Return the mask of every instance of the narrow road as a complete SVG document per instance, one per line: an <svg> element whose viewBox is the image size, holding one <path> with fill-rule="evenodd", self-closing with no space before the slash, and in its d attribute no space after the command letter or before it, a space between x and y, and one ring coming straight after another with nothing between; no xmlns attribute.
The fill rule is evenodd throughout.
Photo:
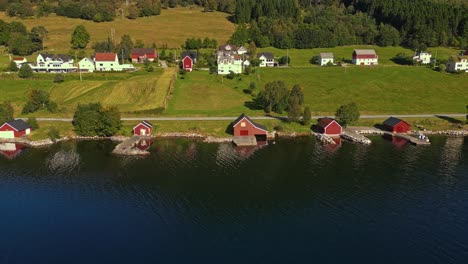
<svg viewBox="0 0 468 264"><path fill-rule="evenodd" d="M238 117L128 117L126 118L121 118L122 121L138 121L142 120L155 121L231 121L236 119ZM359 117L362 119L374 119L387 118L391 116L399 118L421 118L444 117L464 117L468 114L410 114L406 115L363 115ZM73 118L45 118L39 117L35 119L39 121L64 122L71 122ZM254 116L250 119L257 120L265 120L282 119L286 119L286 116L277 117L261 116ZM316 119L324 116L312 116L312 119Z"/></svg>

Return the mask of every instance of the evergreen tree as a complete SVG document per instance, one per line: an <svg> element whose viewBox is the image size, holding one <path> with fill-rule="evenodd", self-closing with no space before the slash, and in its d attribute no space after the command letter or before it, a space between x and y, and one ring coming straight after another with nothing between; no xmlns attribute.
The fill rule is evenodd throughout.
<svg viewBox="0 0 468 264"><path fill-rule="evenodd" d="M83 26L85 25L78 25L74 30L72 34L71 40L72 48L77 49L85 49L90 40L90 36L85 27Z"/></svg>
<svg viewBox="0 0 468 264"><path fill-rule="evenodd" d="M303 117L301 122L303 125L307 125L311 123L310 122L312 117L312 115L310 107L306 106L303 113Z"/></svg>
<svg viewBox="0 0 468 264"><path fill-rule="evenodd" d="M299 121L300 118L302 113L302 106L304 99L304 97L302 89L298 84L294 85L289 95L288 102L288 119L291 121L295 122Z"/></svg>

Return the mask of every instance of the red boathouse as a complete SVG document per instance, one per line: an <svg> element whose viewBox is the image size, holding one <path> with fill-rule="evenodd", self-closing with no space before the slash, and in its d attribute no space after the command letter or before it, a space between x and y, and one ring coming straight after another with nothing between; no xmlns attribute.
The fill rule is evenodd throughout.
<svg viewBox="0 0 468 264"><path fill-rule="evenodd" d="M411 125L404 121L400 119L393 117L391 117L386 120L383 123L385 130L395 133L406 133L410 130L411 126Z"/></svg>
<svg viewBox="0 0 468 264"><path fill-rule="evenodd" d="M320 118L318 125L317 124L318 130L319 132L328 135L340 135L342 132L342 126L335 120L331 118L322 118L321 120Z"/></svg>
<svg viewBox="0 0 468 264"><path fill-rule="evenodd" d="M261 136L265 138L265 141L268 132L265 126L259 124L252 121L249 117L244 114L243 114L237 118L232 124L232 125L234 132L234 136Z"/></svg>
<svg viewBox="0 0 468 264"><path fill-rule="evenodd" d="M194 64L198 63L197 62L197 52L193 51L185 51L181 54L182 62L182 68L188 72L191 72L193 69Z"/></svg>
<svg viewBox="0 0 468 264"><path fill-rule="evenodd" d="M21 137L25 135L29 135L31 131L31 128L29 124L24 121L20 119L18 119L11 121L7 122L0 126L0 138L16 138Z"/></svg>
<svg viewBox="0 0 468 264"><path fill-rule="evenodd" d="M151 136L153 127L150 123L146 121L143 121L141 122L133 128L133 132L135 136Z"/></svg>

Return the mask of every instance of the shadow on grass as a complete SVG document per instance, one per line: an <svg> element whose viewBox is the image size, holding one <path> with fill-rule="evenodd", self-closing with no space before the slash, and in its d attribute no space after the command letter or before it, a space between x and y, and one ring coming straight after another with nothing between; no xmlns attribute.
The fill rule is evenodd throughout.
<svg viewBox="0 0 468 264"><path fill-rule="evenodd" d="M462 124L465 123L461 120L454 118L446 116L443 116L437 115L435 116L450 123L460 125L458 124Z"/></svg>
<svg viewBox="0 0 468 264"><path fill-rule="evenodd" d="M230 135L234 135L233 122L230 122L225 131L225 133Z"/></svg>
<svg viewBox="0 0 468 264"><path fill-rule="evenodd" d="M244 102L244 106L245 106L251 110L263 110L264 108L257 99L253 98L255 99L252 99L252 101L248 101Z"/></svg>

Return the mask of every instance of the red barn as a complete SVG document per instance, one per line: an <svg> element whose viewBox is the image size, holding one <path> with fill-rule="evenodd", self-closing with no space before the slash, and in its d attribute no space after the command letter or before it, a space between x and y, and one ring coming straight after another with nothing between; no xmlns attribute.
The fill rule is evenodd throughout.
<svg viewBox="0 0 468 264"><path fill-rule="evenodd" d="M342 132L342 126L335 120L331 118L323 118L319 120L318 127L318 131L321 133L328 135L340 135Z"/></svg>
<svg viewBox="0 0 468 264"><path fill-rule="evenodd" d="M190 72L193 70L193 65L197 63L197 53L194 51L185 51L181 54L182 62L182 68L187 71Z"/></svg>
<svg viewBox="0 0 468 264"><path fill-rule="evenodd" d="M19 119L4 123L0 128L0 138L16 138L21 137L25 135L29 135L31 131L31 127L24 121L20 119Z"/></svg>
<svg viewBox="0 0 468 264"><path fill-rule="evenodd" d="M135 136L151 136L153 127L150 123L146 121L143 121L141 122L133 128L133 132Z"/></svg>
<svg viewBox="0 0 468 264"><path fill-rule="evenodd" d="M268 132L266 128L264 126L254 122L247 116L243 114L237 118L232 124L232 125L234 132L234 136L258 136L266 138Z"/></svg>
<svg viewBox="0 0 468 264"><path fill-rule="evenodd" d="M378 56L375 51L376 50L370 49L357 49L353 51L352 58L352 63L356 65L377 65L378 63Z"/></svg>
<svg viewBox="0 0 468 264"><path fill-rule="evenodd" d="M395 133L405 133L409 131L411 127L408 123L400 119L392 117L391 117L386 120L383 123L385 130Z"/></svg>
<svg viewBox="0 0 468 264"><path fill-rule="evenodd" d="M157 54L155 49L149 48L133 48L131 53L132 63L144 63L144 62L146 59L151 62L152 62L157 58Z"/></svg>

